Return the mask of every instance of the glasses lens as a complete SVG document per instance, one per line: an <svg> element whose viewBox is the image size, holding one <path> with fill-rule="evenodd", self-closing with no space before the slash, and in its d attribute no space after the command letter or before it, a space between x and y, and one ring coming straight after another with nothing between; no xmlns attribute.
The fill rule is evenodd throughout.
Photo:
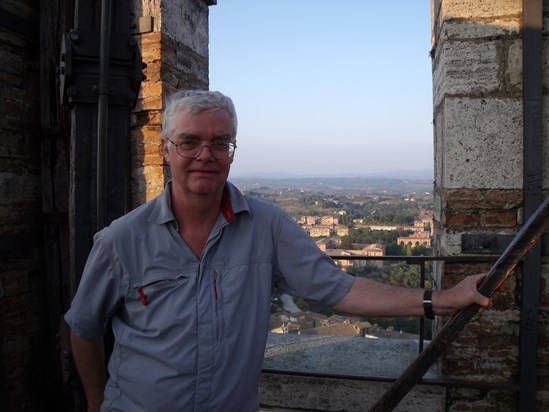
<svg viewBox="0 0 549 412"><path fill-rule="evenodd" d="M199 154L204 148L208 148L213 156L221 158L231 157L234 155L235 145L232 143L219 142L210 144L201 144L194 142L188 142L184 141L177 144L176 146L176 150L179 155L183 157L189 158L193 158L199 155Z"/></svg>
<svg viewBox="0 0 549 412"><path fill-rule="evenodd" d="M225 148L225 153L226 153L228 157L233 157L235 149L235 145L232 143L228 143L227 146L226 150Z"/></svg>

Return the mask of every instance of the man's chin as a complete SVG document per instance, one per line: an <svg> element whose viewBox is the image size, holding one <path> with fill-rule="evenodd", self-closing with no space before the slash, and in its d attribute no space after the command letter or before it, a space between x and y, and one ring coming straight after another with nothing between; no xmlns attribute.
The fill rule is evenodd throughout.
<svg viewBox="0 0 549 412"><path fill-rule="evenodd" d="M213 194L220 193L223 188L223 184L219 184L219 182L197 182L188 186L191 192L200 195L205 195L205 196Z"/></svg>

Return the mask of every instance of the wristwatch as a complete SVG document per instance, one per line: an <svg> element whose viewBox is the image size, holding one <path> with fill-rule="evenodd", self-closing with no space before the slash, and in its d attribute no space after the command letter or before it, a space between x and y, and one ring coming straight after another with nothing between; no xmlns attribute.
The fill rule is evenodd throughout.
<svg viewBox="0 0 549 412"><path fill-rule="evenodd" d="M435 315L433 310L432 299L432 293L433 291L429 289L425 289L423 297L423 305L425 316L429 319L434 319Z"/></svg>

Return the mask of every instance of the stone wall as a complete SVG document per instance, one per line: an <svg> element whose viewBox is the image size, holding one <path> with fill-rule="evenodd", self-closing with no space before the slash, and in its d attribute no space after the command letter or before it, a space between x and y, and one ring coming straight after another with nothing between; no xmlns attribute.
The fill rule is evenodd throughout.
<svg viewBox="0 0 549 412"><path fill-rule="evenodd" d="M462 255L463 234L482 234L501 235L514 234L523 222L523 118L522 95L522 0L469 1L435 0L433 6L433 83L435 172L435 250L438 255ZM494 297L494 308L469 324L454 344L442 363L443 374L449 378L518 384L520 308L520 271L516 271ZM516 393L457 389L448 391L447 410L516 410ZM547 316L542 307L540 315L539 375L541 379L538 392L538 404L542 410L549 408L549 387L544 379L548 372L546 346ZM437 266L436 286L444 288L453 285L466 275L489 269L488 264L447 264ZM549 272L544 266L542 275L545 285ZM543 182L544 190L549 188L547 173ZM549 170L546 155L544 171ZM547 301L546 290L542 301ZM545 65L544 74L549 73Z"/></svg>
<svg viewBox="0 0 549 412"><path fill-rule="evenodd" d="M51 365L47 310L47 290L42 243L41 191L39 85L39 15L36 2L28 0L17 1L8 0L1 3L0 13L4 15L0 29L0 100L0 314L0 400L3 410L37 410L46 400L51 389L45 373Z"/></svg>

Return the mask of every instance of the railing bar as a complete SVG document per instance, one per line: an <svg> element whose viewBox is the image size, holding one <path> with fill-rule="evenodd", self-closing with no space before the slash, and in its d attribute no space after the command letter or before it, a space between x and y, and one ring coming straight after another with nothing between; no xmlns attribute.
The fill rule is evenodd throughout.
<svg viewBox="0 0 549 412"><path fill-rule="evenodd" d="M424 347L425 329L425 319L424 317L420 317L419 326L419 353L423 352ZM425 290L425 261L421 261L419 265L420 265L420 287Z"/></svg>
<svg viewBox="0 0 549 412"><path fill-rule="evenodd" d="M466 256L462 255L458 256L392 256L388 255L380 256L374 256L352 255L348 256L342 255L332 255L331 258L335 260L381 260L406 261L411 263L409 264L418 264L423 261L442 261L451 263L454 262L458 263L460 262L487 263L495 261L499 258L499 255Z"/></svg>
<svg viewBox="0 0 549 412"><path fill-rule="evenodd" d="M390 383L395 382L398 378L374 376L370 375L350 375L316 372L310 372L264 368L261 373L266 374L292 376L296 376L309 378L332 379L358 381L385 382ZM456 387L482 389L500 390L518 392L520 386L509 383L498 383L482 381L452 380L442 379L422 378L419 384L423 385L448 387Z"/></svg>

